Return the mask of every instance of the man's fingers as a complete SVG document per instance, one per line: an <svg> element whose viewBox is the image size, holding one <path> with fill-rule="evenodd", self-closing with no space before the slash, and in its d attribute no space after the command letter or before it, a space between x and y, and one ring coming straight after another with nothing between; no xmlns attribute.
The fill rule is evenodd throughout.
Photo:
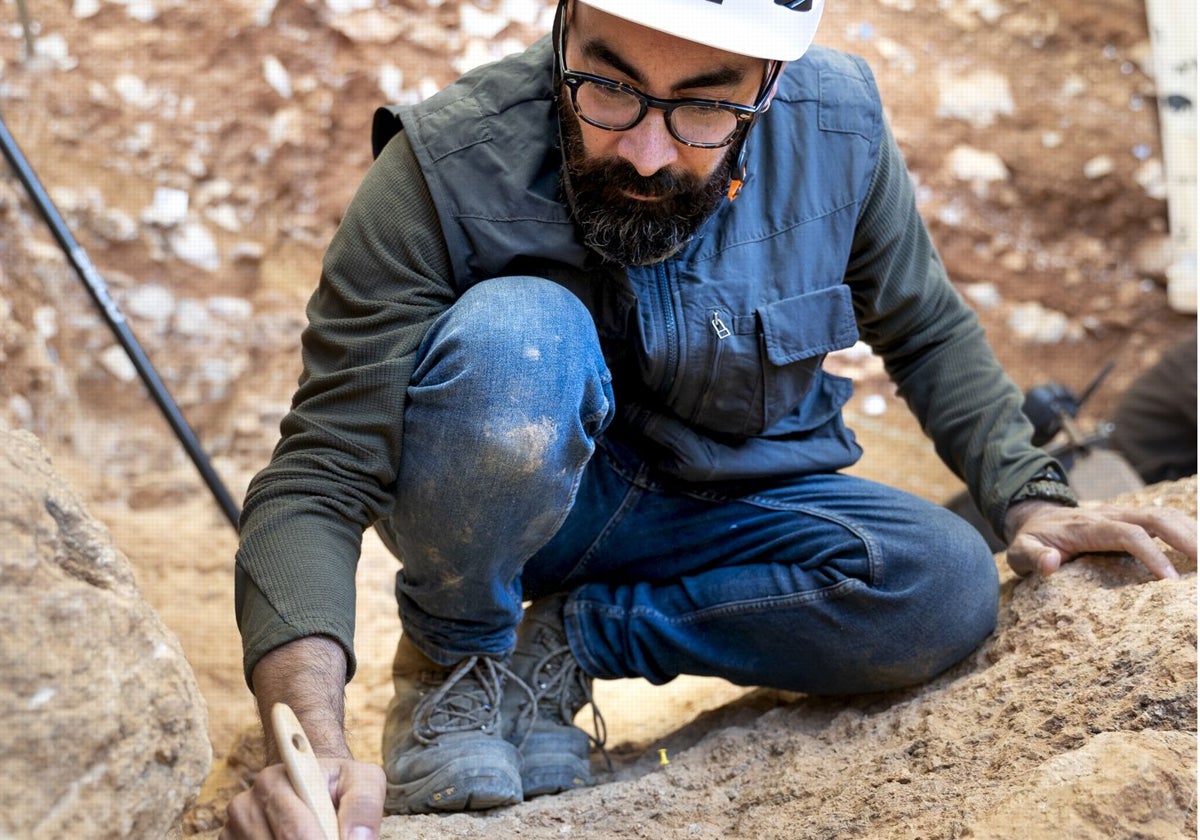
<svg viewBox="0 0 1200 840"><path fill-rule="evenodd" d="M282 764L268 766L257 774L253 787L234 798L228 807L226 825L221 835L221 840L323 840L320 824L305 802L296 794Z"/></svg>
<svg viewBox="0 0 1200 840"><path fill-rule="evenodd" d="M342 762L336 785L335 801L337 808L339 826L343 836L356 840L374 840L379 836L386 795L386 780L383 770L378 765L358 762Z"/></svg>
<svg viewBox="0 0 1200 840"><path fill-rule="evenodd" d="M1023 522L1008 551L1009 564L1019 575L1034 572L1049 574L1058 569L1062 563L1084 554L1122 552L1131 555L1159 579L1175 579L1180 575L1154 537L1159 539L1195 562L1197 546L1195 521L1177 509L1103 507L1099 508L1066 508L1039 510Z"/></svg>
<svg viewBox="0 0 1200 840"><path fill-rule="evenodd" d="M1125 541L1121 548L1139 560L1160 578L1177 578L1178 574L1168 558L1155 541L1154 536L1186 556L1192 563L1196 562L1197 551L1196 522L1182 512L1174 509L1120 508L1105 508L1101 511L1121 528Z"/></svg>

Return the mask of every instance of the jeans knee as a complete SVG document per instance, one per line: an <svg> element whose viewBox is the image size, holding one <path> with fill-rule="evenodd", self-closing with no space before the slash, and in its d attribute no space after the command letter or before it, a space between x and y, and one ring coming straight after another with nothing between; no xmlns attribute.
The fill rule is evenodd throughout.
<svg viewBox="0 0 1200 840"><path fill-rule="evenodd" d="M521 474L577 466L590 454L591 440L612 417L611 379L589 311L571 292L551 281L533 277L502 277L479 283L466 291L431 327L419 349L408 393L409 402L405 417L408 435L470 449L471 457L498 475Z"/></svg>
<svg viewBox="0 0 1200 840"><path fill-rule="evenodd" d="M478 358L504 359L512 363L525 363L534 368L574 362L594 349L598 354L598 341L590 314L580 300L564 287L544 278L517 276L496 278L479 283L467 290L430 331L435 341L453 341L457 345L465 345Z"/></svg>

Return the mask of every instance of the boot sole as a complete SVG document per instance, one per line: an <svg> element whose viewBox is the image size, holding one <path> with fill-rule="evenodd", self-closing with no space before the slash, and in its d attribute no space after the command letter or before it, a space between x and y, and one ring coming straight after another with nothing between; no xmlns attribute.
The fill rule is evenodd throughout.
<svg viewBox="0 0 1200 840"><path fill-rule="evenodd" d="M523 790L519 768L520 758L515 749L505 742L491 742L478 751L444 761L432 772L422 777L402 782L388 782L384 809L390 814L406 814L482 810L520 803L523 799Z"/></svg>
<svg viewBox="0 0 1200 840"><path fill-rule="evenodd" d="M561 727L552 732L531 732L521 750L522 766L521 776L525 799L591 786L592 782L589 755L589 742L586 735L580 730Z"/></svg>

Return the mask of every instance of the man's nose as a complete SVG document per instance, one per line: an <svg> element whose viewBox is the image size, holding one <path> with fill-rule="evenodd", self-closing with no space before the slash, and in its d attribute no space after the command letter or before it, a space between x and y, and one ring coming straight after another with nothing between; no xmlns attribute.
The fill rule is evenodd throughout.
<svg viewBox="0 0 1200 840"><path fill-rule="evenodd" d="M651 108L641 122L632 128L622 132L621 140L618 147L619 154L633 165L640 175L648 177L677 161L679 157L679 144L670 133L666 124L665 113L659 109Z"/></svg>

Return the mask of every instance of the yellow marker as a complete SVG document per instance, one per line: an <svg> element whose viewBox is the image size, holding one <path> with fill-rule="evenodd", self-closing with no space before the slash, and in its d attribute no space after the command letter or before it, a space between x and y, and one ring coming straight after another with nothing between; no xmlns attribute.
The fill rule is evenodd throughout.
<svg viewBox="0 0 1200 840"><path fill-rule="evenodd" d="M658 750L660 759L660 766L664 766L670 764L669 760L667 756L667 748L661 748Z"/></svg>

